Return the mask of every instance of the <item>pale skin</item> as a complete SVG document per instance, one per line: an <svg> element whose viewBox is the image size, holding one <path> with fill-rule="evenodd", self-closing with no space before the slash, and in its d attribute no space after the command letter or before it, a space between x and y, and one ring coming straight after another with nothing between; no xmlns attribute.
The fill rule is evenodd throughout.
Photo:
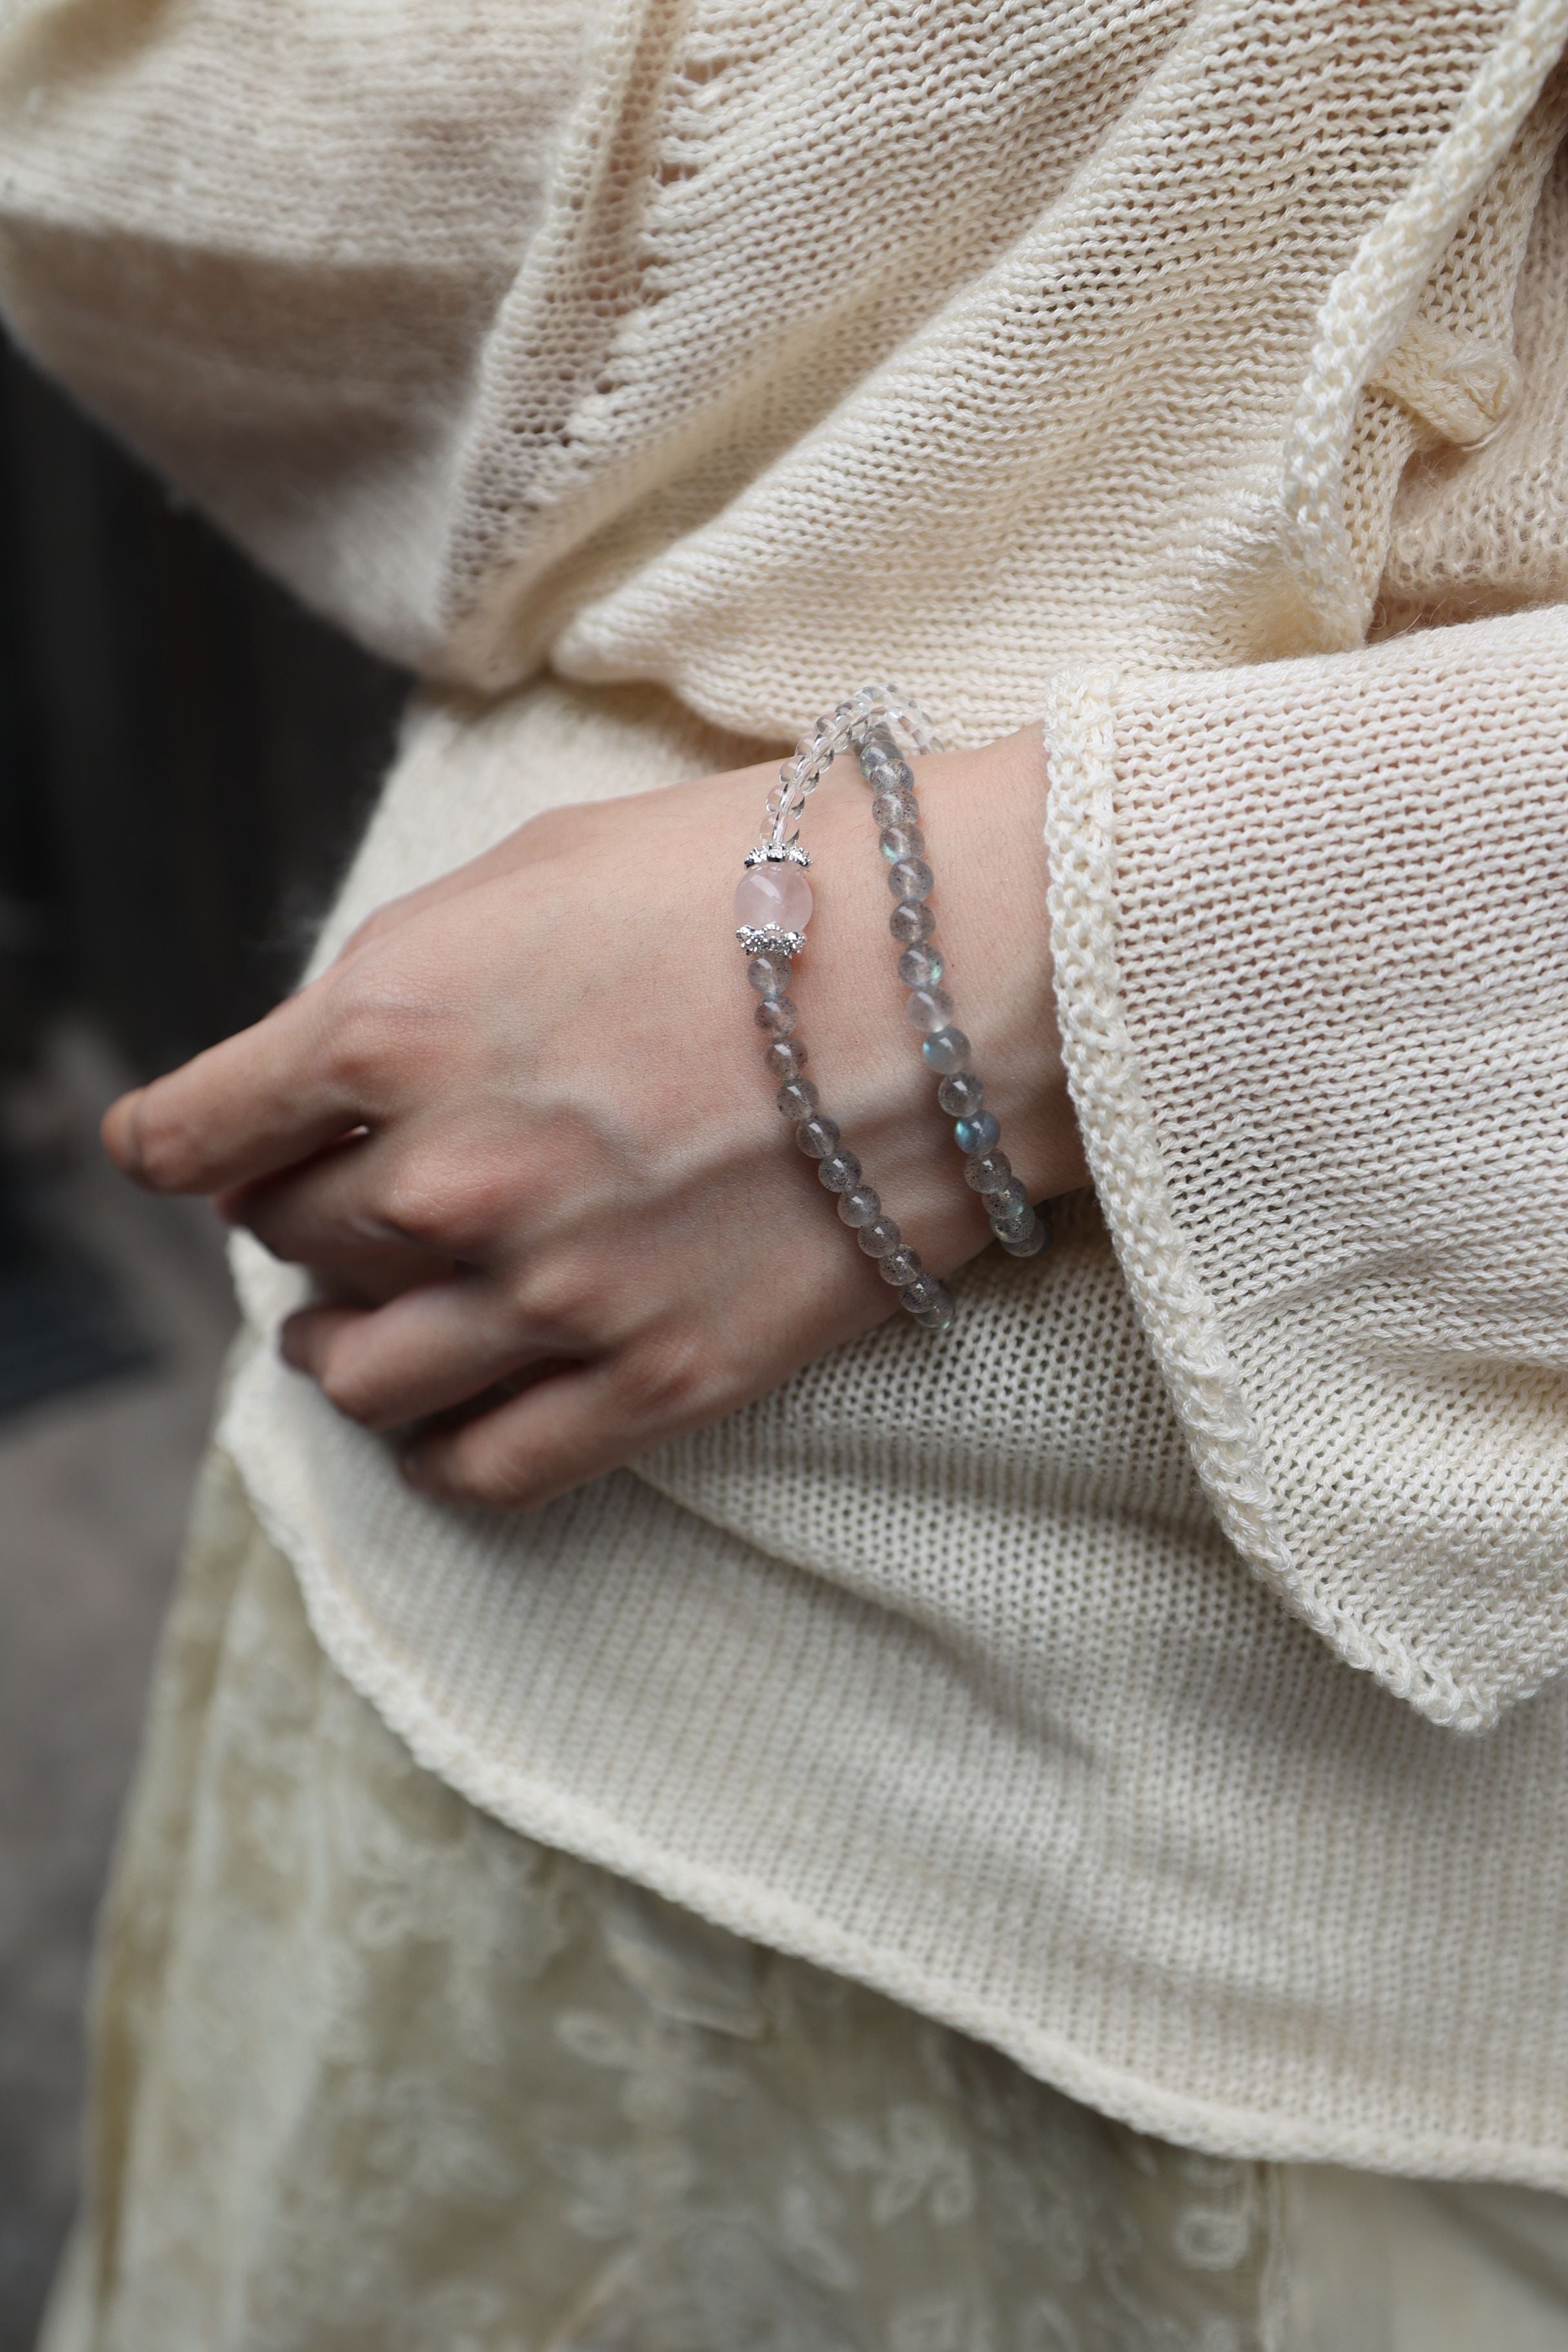
<svg viewBox="0 0 1568 2352"><path fill-rule="evenodd" d="M611 803L557 809L523 826L485 856L377 912L323 974L257 1024L110 1108L104 1142L121 1171L157 1192L205 1194L280 1258L311 1269L320 1300L286 1323L281 1352L349 1418L393 1434L405 1476L422 1492L458 1502L530 1508L739 1407L899 1309L776 1111L729 902L774 769L771 764ZM1039 1200L1088 1181L1058 1053L1046 909L1046 754L1034 730L983 749L919 761L917 781L951 984L1016 1171ZM838 761L806 814L816 909L793 988L822 1102L929 1269L945 1276L991 1242L902 1006L885 869L858 769ZM960 1331L919 1343L963 1347Z"/></svg>

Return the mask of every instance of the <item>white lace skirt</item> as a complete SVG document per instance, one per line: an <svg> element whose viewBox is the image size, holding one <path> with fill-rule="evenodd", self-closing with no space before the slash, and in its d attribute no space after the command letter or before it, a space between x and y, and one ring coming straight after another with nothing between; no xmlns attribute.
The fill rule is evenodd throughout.
<svg viewBox="0 0 1568 2352"><path fill-rule="evenodd" d="M994 2053L853 1984L740 1940L622 1881L511 1833L423 1770L328 1663L306 1623L290 1568L260 1531L233 1471L216 1455L205 1478L103 1931L97 1998L91 2195L56 2292L43 2352L1562 2352L1568 2344L1568 2203L1525 2190L1384 2182L1339 2171L1205 2158L1140 2136L1080 2106Z"/></svg>

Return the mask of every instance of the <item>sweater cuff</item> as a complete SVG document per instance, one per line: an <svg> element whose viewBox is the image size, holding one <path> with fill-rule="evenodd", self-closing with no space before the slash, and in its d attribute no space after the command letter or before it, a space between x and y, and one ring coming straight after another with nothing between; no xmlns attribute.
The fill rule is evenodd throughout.
<svg viewBox="0 0 1568 2352"><path fill-rule="evenodd" d="M1344 1658L1440 1724L1479 1729L1568 1664L1568 610L1552 608L1330 656L1155 678L1079 671L1058 680L1044 717L1050 765L1053 950L1065 1059L1090 1169L1138 1312L1220 1523L1251 1568Z"/></svg>

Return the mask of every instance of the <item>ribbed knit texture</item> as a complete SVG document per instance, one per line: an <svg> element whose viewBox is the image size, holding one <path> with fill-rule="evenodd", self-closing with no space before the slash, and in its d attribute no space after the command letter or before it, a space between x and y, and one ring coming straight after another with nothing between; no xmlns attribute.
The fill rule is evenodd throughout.
<svg viewBox="0 0 1568 2352"><path fill-rule="evenodd" d="M988 2037L1079 2095L1167 2135L1222 2149L1568 2185L1568 1448L1563 799L1568 672L1563 614L1516 611L1567 577L1561 135L1567 4L1373 5L651 5L475 11L460 42L317 0L279 21L226 0L195 0L133 32L117 11L22 6L0 44L0 292L41 354L310 596L462 691L426 700L330 933L555 799L625 792L751 755L868 675L895 675L961 743L1047 714L1058 978L1074 1091L1096 1180L1046 1261L972 1266L952 1348L889 1326L731 1420L523 1522L440 1511L404 1493L383 1451L259 1350L239 1381L226 1433L335 1659L431 1766L501 1817ZM262 1329L295 1296L294 1279L247 1250L244 1290ZM1500 617L1362 646L1399 619L1481 610Z"/></svg>

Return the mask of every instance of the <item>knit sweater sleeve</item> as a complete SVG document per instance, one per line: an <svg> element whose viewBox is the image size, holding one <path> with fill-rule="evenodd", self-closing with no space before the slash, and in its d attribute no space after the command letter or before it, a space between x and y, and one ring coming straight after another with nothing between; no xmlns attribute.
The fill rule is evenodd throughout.
<svg viewBox="0 0 1568 2352"><path fill-rule="evenodd" d="M395 658L423 667L443 637L452 478L461 463L475 373L498 310L549 226L561 150L583 105L605 19L637 15L615 0L523 0L447 11L420 0L380 0L370 9L305 0L281 10L222 0L125 12L108 0L8 0L0 18L0 325L99 420L310 604Z"/></svg>
<svg viewBox="0 0 1568 2352"><path fill-rule="evenodd" d="M1568 1664L1568 606L1402 635L1353 652L1200 674L1064 679L1048 711L1054 940L1066 1056L1091 1169L1132 1292L1206 1486L1227 1531L1253 1568L1343 1654L1441 1723L1479 1727Z"/></svg>

